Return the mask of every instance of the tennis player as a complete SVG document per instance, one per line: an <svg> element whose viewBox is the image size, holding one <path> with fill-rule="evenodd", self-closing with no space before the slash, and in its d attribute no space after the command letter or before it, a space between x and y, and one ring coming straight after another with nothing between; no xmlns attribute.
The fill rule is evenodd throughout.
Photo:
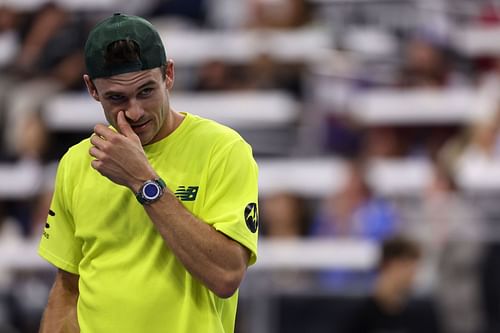
<svg viewBox="0 0 500 333"><path fill-rule="evenodd" d="M115 14L93 27L85 46L86 73L84 80L91 96L101 104L110 126L97 124L92 136L69 149L59 163L52 203L39 248L39 254L59 269L41 324L40 332L128 333L225 333L234 331L238 289L248 266L255 262L258 224L257 199L257 167L250 147L235 131L214 122L191 114L172 110L169 99L169 91L174 83L174 63L168 59L159 34L151 24L140 17Z"/></svg>

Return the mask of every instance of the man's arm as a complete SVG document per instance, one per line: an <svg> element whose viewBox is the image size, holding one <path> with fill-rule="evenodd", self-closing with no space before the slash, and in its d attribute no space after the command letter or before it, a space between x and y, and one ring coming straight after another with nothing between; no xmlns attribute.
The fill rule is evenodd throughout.
<svg viewBox="0 0 500 333"><path fill-rule="evenodd" d="M191 274L219 297L230 297L238 288L245 274L250 255L246 248L197 218L186 209L177 199L172 192L167 190L159 201L145 207L146 211L168 246ZM145 155L140 141L126 121L122 111L117 117L117 121L121 134L115 132L103 125L97 125L94 130L96 135L91 137L92 147L89 153L97 159L92 161L92 167L114 182L129 187L135 194L145 180L159 177L150 165Z"/></svg>
<svg viewBox="0 0 500 333"><path fill-rule="evenodd" d="M55 282L49 295L48 303L45 310L40 327L39 333L76 333L80 332L77 317L77 302L79 294L78 283L80 277L62 270L59 270L56 276Z"/></svg>
<svg viewBox="0 0 500 333"><path fill-rule="evenodd" d="M167 191L160 200L150 205L145 205L145 209L159 232L169 247L192 275L198 279L217 295L223 298L230 297L238 288L245 274L250 255L248 250L237 242L217 231L211 226L205 223L194 216L179 202L172 192Z"/></svg>

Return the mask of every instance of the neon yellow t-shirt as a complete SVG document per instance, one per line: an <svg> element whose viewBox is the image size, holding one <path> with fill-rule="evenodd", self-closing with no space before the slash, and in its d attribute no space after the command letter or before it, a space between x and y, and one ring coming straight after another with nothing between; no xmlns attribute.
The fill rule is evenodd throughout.
<svg viewBox="0 0 500 333"><path fill-rule="evenodd" d="M57 173L55 191L47 224L40 242L39 254L58 268L80 275L78 309L78 319L82 333L143 333L189 333L222 333L233 332L237 305L237 293L228 299L221 299L191 276L170 250L155 228L144 209L129 189L112 182L91 167L90 142L88 138L71 148L61 160ZM199 218L249 249L251 253L250 264L256 261L258 219L256 210L258 170L249 145L233 130L206 119L188 114L179 127L167 137L144 148L151 165L186 208Z"/></svg>

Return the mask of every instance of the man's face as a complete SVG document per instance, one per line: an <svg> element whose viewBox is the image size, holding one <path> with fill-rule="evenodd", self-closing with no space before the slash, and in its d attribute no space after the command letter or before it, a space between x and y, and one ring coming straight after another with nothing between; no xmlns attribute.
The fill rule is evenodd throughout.
<svg viewBox="0 0 500 333"><path fill-rule="evenodd" d="M397 284L402 292L409 292L413 285L415 277L417 273L418 265L419 264L418 259L412 258L401 258L399 259L395 259L392 264L393 278L393 283Z"/></svg>
<svg viewBox="0 0 500 333"><path fill-rule="evenodd" d="M117 116L120 111L124 111L127 120L130 125L141 141L142 145L153 143L167 136L169 132L170 107L168 90L173 86L173 62L167 63L167 76L164 81L160 68L117 75L107 78L99 78L92 81L86 76L84 78L90 93L94 98L101 103L107 120L115 129L119 130L117 123Z"/></svg>

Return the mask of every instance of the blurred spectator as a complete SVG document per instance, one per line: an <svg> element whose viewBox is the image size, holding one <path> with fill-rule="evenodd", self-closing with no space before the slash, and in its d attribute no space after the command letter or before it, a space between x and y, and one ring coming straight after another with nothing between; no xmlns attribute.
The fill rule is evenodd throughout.
<svg viewBox="0 0 500 333"><path fill-rule="evenodd" d="M480 10L478 20L481 23L485 25L498 25L500 22L500 12L498 3L495 3L495 0L489 0L487 1L483 1L480 5Z"/></svg>
<svg viewBox="0 0 500 333"><path fill-rule="evenodd" d="M452 54L445 40L431 32L416 32L412 34L400 36L399 45L401 49L401 61L378 60L378 67L374 56L370 57L357 54L345 54L346 61L337 56L339 64L350 70L333 69L333 73L338 77L335 86L330 85L331 91L325 92L326 97L321 97L327 101L337 117L346 117L344 112L349 111L349 99L355 99L357 94L363 94L363 90L378 89L394 89L394 93L404 93L409 90L427 90L436 92L451 87L469 85L471 80L466 80L465 75L461 73L462 59ZM434 158L437 152L448 138L456 132L456 126L452 124L427 125L423 124L401 124L395 125L389 124L363 126L360 130L339 121L329 129L331 137L350 142L357 142L349 136L356 135L362 143L356 148L358 155L367 158L397 158L416 155ZM330 148L338 152L343 142L328 142Z"/></svg>
<svg viewBox="0 0 500 333"><path fill-rule="evenodd" d="M247 83L246 85L248 89L257 90L276 89L285 85L280 85L278 77L279 76L278 71L279 64L271 55L263 53L258 55L251 61L249 65L246 69Z"/></svg>
<svg viewBox="0 0 500 333"><path fill-rule="evenodd" d="M470 80L466 80L464 74L457 70L459 59L453 55L443 40L429 32L418 32L413 36L402 40L403 50L403 60L395 80L397 90L427 90L436 91L453 87L466 86L470 84ZM428 125L422 124L418 126L412 124L404 126L395 126L373 127L369 128L363 142L364 148L363 152L369 157L402 157L410 155L424 156L433 159L444 144L456 131L453 124L437 126L433 124Z"/></svg>
<svg viewBox="0 0 500 333"><path fill-rule="evenodd" d="M396 158L404 156L409 151L408 143L397 128L386 126L375 126L366 129L365 134L362 140L362 149L361 153L363 157L367 159L378 158Z"/></svg>
<svg viewBox="0 0 500 333"><path fill-rule="evenodd" d="M311 226L311 234L315 236L326 237L348 237L380 241L393 234L397 231L398 223L395 210L388 202L380 198L375 195L366 181L363 166L352 163L349 167L347 179L343 188L337 193L326 198L323 203Z"/></svg>
<svg viewBox="0 0 500 333"><path fill-rule="evenodd" d="M310 18L310 10L306 1L304 0L248 0L250 3L250 17L249 26L253 28L293 28L301 26L309 22Z"/></svg>
<svg viewBox="0 0 500 333"><path fill-rule="evenodd" d="M452 166L457 177L462 184L474 183L481 179L483 174L491 173L496 163L500 163L500 110L499 108L493 116L486 117L477 121L473 124L464 132L462 136L458 136L446 144L441 154L448 164Z"/></svg>
<svg viewBox="0 0 500 333"><path fill-rule="evenodd" d="M37 161L43 161L47 152L49 142L48 131L44 123L39 114L29 114L20 125L20 130L16 133L17 137L14 138L18 144L19 155L26 159Z"/></svg>
<svg viewBox="0 0 500 333"><path fill-rule="evenodd" d="M500 331L500 290L498 283L500 276L500 248L498 238L498 206L496 202L497 198L494 191L480 198L479 203L488 202L485 198L492 198L494 207L482 206L484 213L483 221L485 231L481 240L475 244L461 242L449 250L455 257L464 252L473 245L481 250L481 256L472 257L474 265L468 270L473 272L474 281L473 290L467 290L464 286L461 290L462 294L468 292L479 293L481 297L475 297L470 305L472 313L475 314L482 309L481 317L477 318L481 322L485 332L491 333ZM457 175L464 182L480 178L489 180L483 177L492 173L500 161L500 108L497 108L496 113L479 121L471 126L467 134L448 145L446 155L450 160L455 161L454 167ZM498 85L498 77L492 76L497 82L489 82L495 84L488 86L489 90ZM482 303L483 307L477 307L478 301ZM491 90L499 97L498 92Z"/></svg>
<svg viewBox="0 0 500 333"><path fill-rule="evenodd" d="M297 194L289 192L277 192L269 194L261 199L259 210L260 228L262 235L271 240L297 240L306 235L308 223L308 214L305 199ZM281 290L306 290L312 287L313 280L310 273L299 268L295 269L287 268L289 269L274 269L264 276L262 282Z"/></svg>
<svg viewBox="0 0 500 333"><path fill-rule="evenodd" d="M302 77L301 76L304 71L305 64L289 62L291 63L281 62L270 55L271 54L260 53L252 59L252 60L244 69L244 89L257 90L285 90L298 98L303 98L303 89L301 81Z"/></svg>
<svg viewBox="0 0 500 333"><path fill-rule="evenodd" d="M434 166L432 180L422 195L421 206L411 212L411 218L404 225L406 231L427 244L424 250L428 250L432 247L436 247L442 250L445 245L445 243L455 238L467 238L476 241L480 239L482 230L481 218L476 209L462 199L458 191L456 183L450 171L443 167Z"/></svg>
<svg viewBox="0 0 500 333"><path fill-rule="evenodd" d="M483 328L483 319L480 310L481 301L480 288L480 264L482 257L482 237L483 223L481 217L473 206L459 196L457 187L450 173L444 168L435 168L432 181L423 196L421 206L411 208L415 213L412 219L405 223L407 233L418 240L423 246L423 254L417 280L417 284L421 292L428 295L434 293L436 302L442 321L444 331L452 333L471 333L480 332ZM455 318L462 318L458 322Z"/></svg>
<svg viewBox="0 0 500 333"><path fill-rule="evenodd" d="M236 77L234 71L235 71L230 65L220 60L214 59L201 64L198 70L197 79L194 89L198 91L216 91L231 90L236 88Z"/></svg>
<svg viewBox="0 0 500 333"><path fill-rule="evenodd" d="M214 59L207 61L199 66L194 85L194 89L198 91L209 91L248 90L260 90L264 91L275 90L286 90L295 96L300 97L302 93L300 78L303 66L299 64L285 64L279 62L268 54L263 53L256 56L247 63L238 65L229 63L221 59Z"/></svg>
<svg viewBox="0 0 500 333"><path fill-rule="evenodd" d="M17 221L12 219L9 215L10 211L7 208L7 206L13 204L10 202L5 202L0 200L0 242L5 243L5 242L21 240L23 231ZM3 273L0 273L0 287L3 285L2 282Z"/></svg>
<svg viewBox="0 0 500 333"><path fill-rule="evenodd" d="M55 4L47 3L31 15L23 15L26 19L19 23L17 27L21 40L19 51L12 63L0 73L0 113L5 120L4 149L11 154L22 156L24 147L20 147L16 139L23 134L22 129L28 119L35 113L46 98L64 89L82 87L83 57L81 52L85 33L85 25L76 13L69 12Z"/></svg>
<svg viewBox="0 0 500 333"><path fill-rule="evenodd" d="M373 193L366 181L363 167L351 163L345 185L339 192L326 198L322 204L312 222L310 234L316 237L329 237L365 240L379 242L389 237L395 233L398 227L398 222L394 208L387 202ZM346 290L346 288L359 289L365 289L370 284L373 277L373 271L363 272L337 269L321 272L318 277L320 284L324 287L336 290Z"/></svg>
<svg viewBox="0 0 500 333"><path fill-rule="evenodd" d="M478 122L472 126L470 140L464 148L461 154L460 160L479 161L486 161L500 158L500 108L495 115L489 119Z"/></svg>
<svg viewBox="0 0 500 333"><path fill-rule="evenodd" d="M0 44L2 51L0 54L0 68L4 67L8 63L12 60L14 56L17 51L18 45L16 30L16 28L18 25L19 18L19 14L12 8L7 6L0 6Z"/></svg>
<svg viewBox="0 0 500 333"><path fill-rule="evenodd" d="M307 214L304 199L296 194L285 192L279 192L267 196L262 199L260 210L260 218L262 222L262 231L265 236L275 238L295 238L305 236L307 232L308 226Z"/></svg>
<svg viewBox="0 0 500 333"><path fill-rule="evenodd" d="M179 18L199 26L205 26L207 19L207 0L172 0L166 1L158 0L154 0L154 4L152 7L150 16L155 17L157 16L162 17Z"/></svg>
<svg viewBox="0 0 500 333"><path fill-rule="evenodd" d="M430 37L425 38L421 37L416 37L407 41L405 47L403 64L399 76L399 84L403 87L424 87L437 88L446 86L449 82L450 78L450 67L449 58L445 56L443 49L438 44L431 41Z"/></svg>
<svg viewBox="0 0 500 333"><path fill-rule="evenodd" d="M82 85L83 63L82 51L86 28L83 19L77 12L71 12L56 4L48 2L32 12L23 12L3 7L0 11L0 32L13 32L16 37L16 55L2 66L0 72L0 122L4 127L0 137L0 161L19 161L20 165L31 165L35 168L40 168L41 164L53 157L49 143L49 132L43 121L41 106L47 98L65 89L79 89ZM38 201L37 195L4 203L6 208L4 216L20 224L23 236L31 236L33 232L33 208L38 207L46 213L48 208L46 203ZM36 227L36 235L40 231Z"/></svg>
<svg viewBox="0 0 500 333"><path fill-rule="evenodd" d="M383 242L378 268L378 275L372 295L363 301L361 305L352 318L352 323L348 332L353 333L377 333L381 332L388 333L420 333L424 332L428 333L439 332L438 325L433 309L427 304L423 305L410 301L414 278L416 274L421 251L418 245L410 240L398 237L387 240Z"/></svg>

